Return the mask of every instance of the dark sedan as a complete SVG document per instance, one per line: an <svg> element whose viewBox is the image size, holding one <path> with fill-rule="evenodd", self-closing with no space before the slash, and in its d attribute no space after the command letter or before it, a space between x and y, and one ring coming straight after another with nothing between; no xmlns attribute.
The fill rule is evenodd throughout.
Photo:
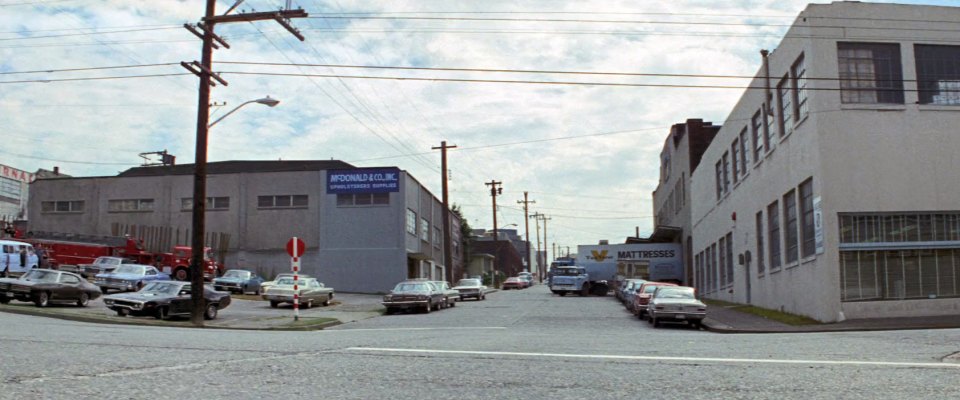
<svg viewBox="0 0 960 400"><path fill-rule="evenodd" d="M99 288L83 279L80 275L68 272L44 269L34 269L16 279L10 278L0 278L0 303L6 304L12 299L34 303L39 307L44 307L52 303L74 303L82 307L87 306L90 300L100 297L101 293Z"/></svg>
<svg viewBox="0 0 960 400"><path fill-rule="evenodd" d="M444 295L432 282L421 280L408 280L397 284L393 290L384 296L381 303L386 309L386 314L392 314L397 311L405 309L418 309L428 313L433 310L439 310L444 300Z"/></svg>
<svg viewBox="0 0 960 400"><path fill-rule="evenodd" d="M166 319L176 316L190 316L192 307L190 283L181 281L155 281L147 284L144 288L137 292L111 295L104 298L105 305L120 316L152 316L158 319ZM208 320L216 319L219 310L226 308L232 301L229 293L215 291L204 286L204 296L206 304L204 311L204 318Z"/></svg>

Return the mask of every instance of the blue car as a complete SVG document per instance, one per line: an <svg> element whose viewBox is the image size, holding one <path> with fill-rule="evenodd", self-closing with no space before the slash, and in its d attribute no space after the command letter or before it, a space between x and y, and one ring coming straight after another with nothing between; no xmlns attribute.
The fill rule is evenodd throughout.
<svg viewBox="0 0 960 400"><path fill-rule="evenodd" d="M147 283L159 280L172 280L168 274L159 271L156 267L148 265L132 264L122 264L109 273L102 273L95 276L95 285L99 286L102 292L107 294L108 290L133 291L138 291Z"/></svg>
<svg viewBox="0 0 960 400"><path fill-rule="evenodd" d="M215 290L220 291L238 292L240 295L249 292L254 292L255 295L260 295L261 289L261 284L265 280L255 273L250 271L237 269L232 269L226 271L222 276L214 279L213 284Z"/></svg>

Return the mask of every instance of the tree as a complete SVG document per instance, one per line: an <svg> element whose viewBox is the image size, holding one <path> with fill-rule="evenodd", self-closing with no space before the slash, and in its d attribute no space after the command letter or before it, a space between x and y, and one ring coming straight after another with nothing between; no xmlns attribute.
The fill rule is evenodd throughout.
<svg viewBox="0 0 960 400"><path fill-rule="evenodd" d="M465 267L469 263L470 245L470 238L472 234L472 229L467 220L463 215L461 207L454 203L451 207L451 211L460 221L460 233L459 238L462 255L461 259L464 260Z"/></svg>

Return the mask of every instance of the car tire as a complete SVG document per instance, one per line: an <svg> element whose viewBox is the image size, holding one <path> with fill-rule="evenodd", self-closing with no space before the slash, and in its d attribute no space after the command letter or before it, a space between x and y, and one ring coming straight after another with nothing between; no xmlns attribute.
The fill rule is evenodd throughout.
<svg viewBox="0 0 960 400"><path fill-rule="evenodd" d="M255 297L256 296L259 296L261 293L260 289L258 286L257 288L254 292Z"/></svg>
<svg viewBox="0 0 960 400"><path fill-rule="evenodd" d="M562 297L566 296L566 292L564 291L560 291L559 290L558 295Z"/></svg>
<svg viewBox="0 0 960 400"><path fill-rule="evenodd" d="M431 303L427 303L426 307L424 307L424 313L425 313L429 314L432 310L432 305Z"/></svg>
<svg viewBox="0 0 960 400"><path fill-rule="evenodd" d="M452 299L449 304L449 307L455 307L456 305L456 299Z"/></svg>
<svg viewBox="0 0 960 400"><path fill-rule="evenodd" d="M650 315L647 315L647 322L650 324L654 323L653 322L653 318L654 318L652 314L648 314Z"/></svg>
<svg viewBox="0 0 960 400"><path fill-rule="evenodd" d="M464 301L464 296L460 296L459 299L460 301Z"/></svg>
<svg viewBox="0 0 960 400"><path fill-rule="evenodd" d="M314 300L310 299L304 304L305 307L303 308L308 309L313 307L313 301Z"/></svg>
<svg viewBox="0 0 960 400"><path fill-rule="evenodd" d="M154 318L158 320L164 320L168 319L169 315L167 307L158 307L155 312L154 314Z"/></svg>
<svg viewBox="0 0 960 400"><path fill-rule="evenodd" d="M330 297L328 297L320 304L325 307L330 305Z"/></svg>
<svg viewBox="0 0 960 400"><path fill-rule="evenodd" d="M214 303L212 303L207 305L204 314L204 319L207 320L215 320L218 314L218 304Z"/></svg>
<svg viewBox="0 0 960 400"><path fill-rule="evenodd" d="M122 317L126 317L128 314L129 316L129 310L125 309L126 308L115 309L116 315Z"/></svg>
<svg viewBox="0 0 960 400"><path fill-rule="evenodd" d="M49 305L49 293L45 291L41 291L43 292L40 292L35 301L35 305L38 307L45 307Z"/></svg>
<svg viewBox="0 0 960 400"><path fill-rule="evenodd" d="M185 281L189 280L189 274L187 270L188 269L181 268L177 269L174 273L174 279L180 281Z"/></svg>
<svg viewBox="0 0 960 400"><path fill-rule="evenodd" d="M386 307L384 315L390 315L394 314L394 309L389 307Z"/></svg>
<svg viewBox="0 0 960 400"><path fill-rule="evenodd" d="M661 322L654 317L651 317L651 323L655 329L661 326Z"/></svg>
<svg viewBox="0 0 960 400"><path fill-rule="evenodd" d="M278 308L279 304L279 302L277 301L270 301L270 307L273 308Z"/></svg>
<svg viewBox="0 0 960 400"><path fill-rule="evenodd" d="M10 302L10 298L9 298L4 295L5 296L0 296L0 304L7 304Z"/></svg>
<svg viewBox="0 0 960 400"><path fill-rule="evenodd" d="M135 286L135 290L133 291L139 291L144 287L144 283L141 281L137 283Z"/></svg>
<svg viewBox="0 0 960 400"><path fill-rule="evenodd" d="M78 307L84 307L88 306L89 302L89 296L86 292L82 292L77 302Z"/></svg>

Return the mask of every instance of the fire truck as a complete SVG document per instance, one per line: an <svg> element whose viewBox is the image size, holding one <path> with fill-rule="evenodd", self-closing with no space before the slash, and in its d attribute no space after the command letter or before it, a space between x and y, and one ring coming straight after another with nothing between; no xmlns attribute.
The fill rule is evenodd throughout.
<svg viewBox="0 0 960 400"><path fill-rule="evenodd" d="M44 264L50 268L82 272L85 266L91 264L99 257L120 257L136 264L153 265L178 280L189 280L189 267L192 250L190 246L174 246L170 253L155 253L146 251L143 240L127 236L100 236L44 232L29 232L22 241L32 244L37 249L43 249L45 260ZM212 249L208 247L204 250L203 265L205 279L210 280L222 274L225 267L214 259Z"/></svg>

